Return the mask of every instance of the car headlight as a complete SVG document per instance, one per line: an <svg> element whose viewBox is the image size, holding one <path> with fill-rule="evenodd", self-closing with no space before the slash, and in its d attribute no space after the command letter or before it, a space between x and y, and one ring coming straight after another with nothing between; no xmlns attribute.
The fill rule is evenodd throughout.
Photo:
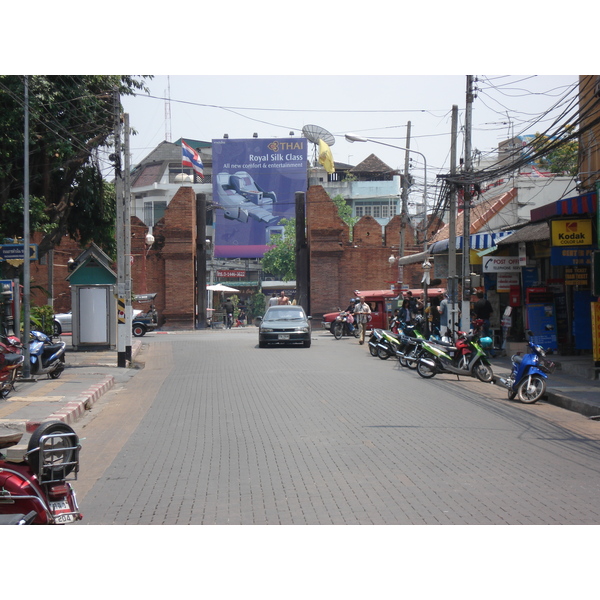
<svg viewBox="0 0 600 600"><path fill-rule="evenodd" d="M274 330L271 328L261 328L260 331L260 332L264 333L267 332L271 332Z"/></svg>
<svg viewBox="0 0 600 600"><path fill-rule="evenodd" d="M308 327L302 327L297 329L297 332L301 332L305 333L309 331Z"/></svg>

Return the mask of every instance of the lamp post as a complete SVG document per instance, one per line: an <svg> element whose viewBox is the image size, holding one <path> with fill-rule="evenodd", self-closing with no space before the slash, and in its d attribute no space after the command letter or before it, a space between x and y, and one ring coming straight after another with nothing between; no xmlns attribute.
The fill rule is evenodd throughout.
<svg viewBox="0 0 600 600"><path fill-rule="evenodd" d="M422 157L424 164L424 186L423 195L424 217L426 221L427 207L427 161L425 155L418 151L412 149L391 144L377 140L363 137L348 133L349 134L345 134L345 139L351 143L358 142L370 142L405 151L415 153ZM426 250L426 226L424 232L424 250Z"/></svg>
<svg viewBox="0 0 600 600"><path fill-rule="evenodd" d="M358 142L370 142L389 147L407 152L411 152L417 154L422 157L424 164L424 177L423 200L424 216L423 239L423 250L427 251L427 225L426 221L427 215L427 161L424 154L411 148L403 147L376 140L355 135L356 134L347 133L344 138L351 143ZM393 255L388 259L391 265L393 262ZM425 294L425 307L427 307L428 299ZM406 215L402 213L403 225Z"/></svg>

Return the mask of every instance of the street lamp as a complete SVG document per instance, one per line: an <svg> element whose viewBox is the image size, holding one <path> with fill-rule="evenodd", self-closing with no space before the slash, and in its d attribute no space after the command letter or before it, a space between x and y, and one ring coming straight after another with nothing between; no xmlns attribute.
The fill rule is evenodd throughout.
<svg viewBox="0 0 600 600"><path fill-rule="evenodd" d="M352 143L357 142L370 142L390 147L396 149L403 150L407 152L412 152L422 157L424 164L424 171L425 175L424 182L423 200L424 210L424 219L426 222L427 210L427 163L425 155L418 151L412 149L391 144L377 140L363 137L348 133L344 135L347 141ZM426 235L424 235L424 250L426 250L426 241L425 239ZM426 224L424 227L424 234L426 234Z"/></svg>
<svg viewBox="0 0 600 600"><path fill-rule="evenodd" d="M407 152L412 152L422 157L424 164L424 177L423 200L424 213L423 238L423 250L427 251L427 178L427 161L425 155L418 151L412 149L391 144L377 140L363 137L348 133L344 135L347 141L352 143L357 142L371 142ZM390 264L393 264L393 254L388 260ZM425 307L427 304L429 298L425 297Z"/></svg>

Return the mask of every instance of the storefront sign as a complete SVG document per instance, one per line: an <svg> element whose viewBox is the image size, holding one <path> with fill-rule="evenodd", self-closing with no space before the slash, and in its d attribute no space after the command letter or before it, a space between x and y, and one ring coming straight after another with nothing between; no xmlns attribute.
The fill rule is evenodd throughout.
<svg viewBox="0 0 600 600"><path fill-rule="evenodd" d="M551 252L551 264L554 266L586 266L591 265L593 249L590 247L582 248L564 247L566 248L552 247Z"/></svg>
<svg viewBox="0 0 600 600"><path fill-rule="evenodd" d="M600 302L593 302L590 304L591 308L592 333L593 343L593 360L596 362L600 361Z"/></svg>
<svg viewBox="0 0 600 600"><path fill-rule="evenodd" d="M586 267L565 267L565 285L576 285L581 286L585 288L589 288L590 284L590 270Z"/></svg>
<svg viewBox="0 0 600 600"><path fill-rule="evenodd" d="M245 277L246 273L244 270L216 270L216 278L240 278Z"/></svg>
<svg viewBox="0 0 600 600"><path fill-rule="evenodd" d="M592 229L592 223L591 219L580 220L555 220L551 221L551 238L552 246L558 247L589 246L593 244Z"/></svg>
<svg viewBox="0 0 600 600"><path fill-rule="evenodd" d="M519 273L498 273L497 277L496 288L497 293L509 293L511 286L520 286Z"/></svg>
<svg viewBox="0 0 600 600"><path fill-rule="evenodd" d="M483 272L486 273L513 272L520 272L521 268L519 257L484 257L483 262Z"/></svg>

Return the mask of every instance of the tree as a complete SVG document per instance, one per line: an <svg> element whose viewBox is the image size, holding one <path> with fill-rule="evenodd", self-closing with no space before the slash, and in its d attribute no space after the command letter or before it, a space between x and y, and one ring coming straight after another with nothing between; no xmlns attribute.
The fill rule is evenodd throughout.
<svg viewBox="0 0 600 600"><path fill-rule="evenodd" d="M273 247L264 254L262 261L263 271L271 274L284 281L294 280L296 276L296 254L295 250L296 238L295 219L287 219L283 218L280 223L284 227L284 231L283 235L273 235Z"/></svg>
<svg viewBox="0 0 600 600"><path fill-rule="evenodd" d="M342 219L351 229L355 225L358 220L358 218L352 216L352 207L346 203L344 198L340 193L334 197L332 199L338 210L338 214Z"/></svg>
<svg viewBox="0 0 600 600"><path fill-rule="evenodd" d="M31 232L38 231L45 234L38 248L40 257L59 244L62 237L67 234L84 246L93 240L108 253L114 255L115 189L103 179L99 150L111 146L114 127L114 92L128 96L139 90L146 90L144 77L136 80L133 76L61 75L59 76L29 76L29 180L30 184ZM0 108L3 124L0 134L0 237L23 237L24 161L24 78L20 76L0 76Z"/></svg>
<svg viewBox="0 0 600 600"><path fill-rule="evenodd" d="M578 159L578 140L568 140L557 145L553 143L554 149L540 157L537 162L541 168L557 174L575 176L578 172L579 168ZM542 151L549 143L556 141L544 135L536 133L532 145L536 152ZM565 136L570 134L572 128L569 128Z"/></svg>

